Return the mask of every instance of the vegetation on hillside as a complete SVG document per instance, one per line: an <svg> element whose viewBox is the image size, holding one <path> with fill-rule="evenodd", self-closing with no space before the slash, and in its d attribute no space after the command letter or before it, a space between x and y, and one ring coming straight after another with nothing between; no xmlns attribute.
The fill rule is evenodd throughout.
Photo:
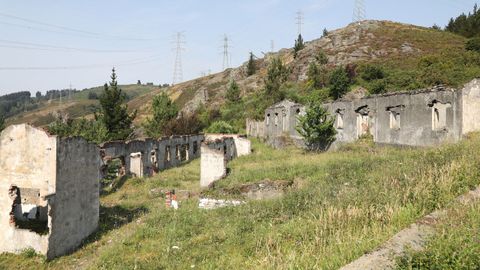
<svg viewBox="0 0 480 270"><path fill-rule="evenodd" d="M152 103L152 117L147 119L144 125L145 131L148 136L157 138L160 137L166 133L165 126L171 121L175 119L178 115L178 108L176 104L175 105L164 91L162 93L154 97Z"/></svg>
<svg viewBox="0 0 480 270"><path fill-rule="evenodd" d="M478 10L477 4L475 4L472 12L467 14L463 13L455 18L451 18L449 22L445 28L446 31L449 31L469 38L477 36L480 36L480 10Z"/></svg>

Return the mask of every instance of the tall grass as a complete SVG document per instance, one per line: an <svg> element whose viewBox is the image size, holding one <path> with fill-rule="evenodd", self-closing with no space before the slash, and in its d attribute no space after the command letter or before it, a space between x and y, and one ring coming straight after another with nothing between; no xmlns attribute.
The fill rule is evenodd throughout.
<svg viewBox="0 0 480 270"><path fill-rule="evenodd" d="M182 200L179 211L166 210L159 189L186 189L194 193L199 192L199 161L194 161L182 167L166 171L150 179L131 179L115 192L102 198L103 208L118 207L128 218L115 218L115 211L105 211L111 215L102 219L103 229L80 250L69 256L63 257L42 266L54 269L67 268L80 263L95 269L219 269L336 269L375 248L394 234L423 215L446 205L455 197L480 184L480 165L480 136L476 135L462 143L434 148L414 149L380 148L365 144L359 144L345 148L339 152L319 154L305 153L298 149L274 150L255 141L252 156L239 158L230 163L232 174L218 183L217 188L234 187L247 183L253 183L265 180L287 180L296 183L283 197L264 201L252 201L242 206L208 211L198 209L196 198ZM10 266L16 257L0 256L0 263L8 258Z"/></svg>

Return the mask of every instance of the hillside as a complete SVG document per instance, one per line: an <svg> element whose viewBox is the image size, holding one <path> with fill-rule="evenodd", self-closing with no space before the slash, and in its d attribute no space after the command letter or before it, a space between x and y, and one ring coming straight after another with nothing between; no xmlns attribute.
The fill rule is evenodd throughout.
<svg viewBox="0 0 480 270"><path fill-rule="evenodd" d="M359 23L351 24L346 27L331 32L326 36L306 43L305 48L300 51L297 58L293 58L293 49L283 49L276 53L268 53L262 58L256 60L257 73L251 76L246 75L246 63L236 68L176 85L168 90L172 98L187 112L194 112L202 103L211 108L218 108L225 103L225 93L230 80L234 79L240 87L242 95L247 104L252 95L261 91L267 71L268 65L273 57L279 57L290 70L288 86L301 95L306 82L308 67L320 50L324 51L328 58L328 66L331 70L336 66L342 66L350 64L360 65L367 63L378 65L384 68L388 76L387 81L387 91L394 91L407 90L431 86L437 83L441 83L456 87L462 85L480 74L480 69L478 65L480 57L474 58L475 63L471 63L466 60L464 46L466 39L458 35L438 30L387 21L366 21ZM141 118L148 114L150 105L146 97L139 97L144 105L139 108ZM426 74L429 70L423 70L423 64L425 60L430 61L433 69L438 69L437 74ZM448 59L447 65L454 71L445 71L444 57ZM439 77L439 82L435 81L435 76Z"/></svg>
<svg viewBox="0 0 480 270"><path fill-rule="evenodd" d="M103 86L101 86L83 90L74 94L69 98L64 96L61 102L58 98L53 100L41 101L36 109L19 114L7 119L7 123L10 124L29 123L38 126L43 126L47 125L54 120L54 116L60 111L72 118L85 117L91 117L93 113L99 108L99 103L97 99L88 99L90 93L95 93L98 97L103 90ZM127 96L127 100L133 104L130 108L135 109L136 99L149 93L160 89L159 87L151 85L138 85L120 85L121 88Z"/></svg>
<svg viewBox="0 0 480 270"><path fill-rule="evenodd" d="M279 57L290 71L288 80L283 86L288 93L288 97L299 102L305 102L305 97L313 93L307 86L307 73L309 65L322 50L328 58L327 73L337 66L351 66L353 80L350 90L360 86L369 90L376 85L363 80L357 75L359 66L369 64L381 67L385 72L385 78L379 82L385 85L385 91L409 90L428 87L439 83L457 87L480 75L480 54L468 52L464 49L466 38L449 32L387 21L364 21L330 32L324 37L305 43L305 48L294 58L292 49L283 49L275 53L269 53L255 60L257 71L253 76L246 76L246 63L236 68L228 69L222 72L181 83L172 87L164 88L149 86L122 86L123 90L132 97L128 103L131 110L139 110L134 123L138 126L150 113L152 97L165 90L184 112L191 113L202 107L208 110L220 110L225 103L225 93L231 79L235 80L240 88L244 108L238 108L229 113L237 116L239 125L248 117L252 117L251 110L256 110L257 117L262 108L253 101L262 91L269 64L273 58ZM62 106L71 117L89 116L98 103L87 99L89 90L99 92L99 87L77 93L73 102L65 102ZM58 101L50 104L46 103L38 109L20 115L8 121L10 123L28 122L37 125L45 125L52 120L52 114L59 106Z"/></svg>
<svg viewBox="0 0 480 270"><path fill-rule="evenodd" d="M299 149L275 150L255 141L252 155L236 159L229 164L231 174L212 189L203 192L199 187L200 161L195 160L183 166L165 171L149 179L123 179L113 186L102 190L100 230L89 238L80 249L71 254L49 262L27 250L22 255L0 254L0 269L251 269L336 269L375 249L393 235L433 210L450 206L454 198L479 185L480 165L480 138L477 133L461 143L432 148L413 149L375 146L366 141L347 146L337 152L321 153L306 153ZM251 200L243 191L248 184L276 183L285 186L274 199ZM213 210L198 209L198 197L233 198L248 201L244 205ZM176 189L180 200L180 210L166 209L163 191ZM445 261L455 258L455 252L465 244L454 240L463 238L447 239L449 249L441 251ZM468 244L472 249L462 251L465 262L475 263L479 243L472 240ZM446 223L459 224L459 214L448 216ZM462 225L448 230L462 232L469 230ZM472 215L468 224L475 223L477 215ZM479 232L470 231L472 237ZM445 237L440 230L440 240ZM478 209L478 202L471 208Z"/></svg>

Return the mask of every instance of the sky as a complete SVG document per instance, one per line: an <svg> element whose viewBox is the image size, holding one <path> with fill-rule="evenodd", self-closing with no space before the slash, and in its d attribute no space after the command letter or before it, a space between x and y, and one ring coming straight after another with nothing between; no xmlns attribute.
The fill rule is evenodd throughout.
<svg viewBox="0 0 480 270"><path fill-rule="evenodd" d="M295 19L297 11L302 11L304 19L302 34L306 41L321 37L324 28L331 30L343 27L352 22L355 0L129 0L84 0L80 1L66 0L0 0L0 95L19 91L44 92L51 89L82 89L102 85L109 80L111 69L115 66L120 84L132 84L137 82L172 83L175 63L175 36L178 31L183 33L184 41L181 61L184 81L195 78L209 72L214 73L222 70L224 35L229 36L230 67L236 67L246 61L250 51L260 57L271 49L272 40L275 51L293 46L298 30ZM388 20L430 27L435 23L443 27L450 18L472 10L476 0L365 0L366 19Z"/></svg>

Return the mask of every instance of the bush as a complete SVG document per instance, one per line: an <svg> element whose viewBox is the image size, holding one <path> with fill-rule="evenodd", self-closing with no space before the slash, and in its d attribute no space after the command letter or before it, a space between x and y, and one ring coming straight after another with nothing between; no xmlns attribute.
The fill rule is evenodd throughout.
<svg viewBox="0 0 480 270"><path fill-rule="evenodd" d="M88 99L91 100L97 100L98 98L98 97L97 93L96 93L92 91L88 93Z"/></svg>
<svg viewBox="0 0 480 270"><path fill-rule="evenodd" d="M364 80L368 82L375 80L384 79L385 77L385 73L383 69L379 66L373 65L366 65L360 68L360 77Z"/></svg>
<svg viewBox="0 0 480 270"><path fill-rule="evenodd" d="M478 38L473 38L467 41L465 46L466 50L480 52L480 37L476 37Z"/></svg>
<svg viewBox="0 0 480 270"><path fill-rule="evenodd" d="M386 92L386 88L387 84L385 80L375 80L377 81L373 81L369 86L369 93L372 94L381 94Z"/></svg>
<svg viewBox="0 0 480 270"><path fill-rule="evenodd" d="M226 134L233 134L238 133L238 130L237 130L225 121L216 121L218 122L214 122L206 131L207 133Z"/></svg>
<svg viewBox="0 0 480 270"><path fill-rule="evenodd" d="M201 132L204 127L196 114L184 115L182 114L180 117L170 120L164 127L162 132L164 136L181 135L188 135L197 134L201 133Z"/></svg>
<svg viewBox="0 0 480 270"><path fill-rule="evenodd" d="M306 111L306 115L298 117L299 123L297 127L297 131L302 135L309 150L313 150L317 151L322 150L326 150L335 139L336 131L334 127L334 118L330 117L327 111L320 102L315 102L310 104Z"/></svg>
<svg viewBox="0 0 480 270"><path fill-rule="evenodd" d="M341 97L346 93L347 93L349 88L350 82L350 80L347 73L343 67L339 67L334 70L330 76L330 81L329 79L330 87L330 96L335 99L337 99Z"/></svg>
<svg viewBox="0 0 480 270"><path fill-rule="evenodd" d="M173 103L165 92L162 92L161 94L154 97L152 104L152 110L153 118L148 118L143 125L148 136L155 137L159 137L165 133L163 129L166 124L171 120L176 118L178 114L178 110L177 106Z"/></svg>

